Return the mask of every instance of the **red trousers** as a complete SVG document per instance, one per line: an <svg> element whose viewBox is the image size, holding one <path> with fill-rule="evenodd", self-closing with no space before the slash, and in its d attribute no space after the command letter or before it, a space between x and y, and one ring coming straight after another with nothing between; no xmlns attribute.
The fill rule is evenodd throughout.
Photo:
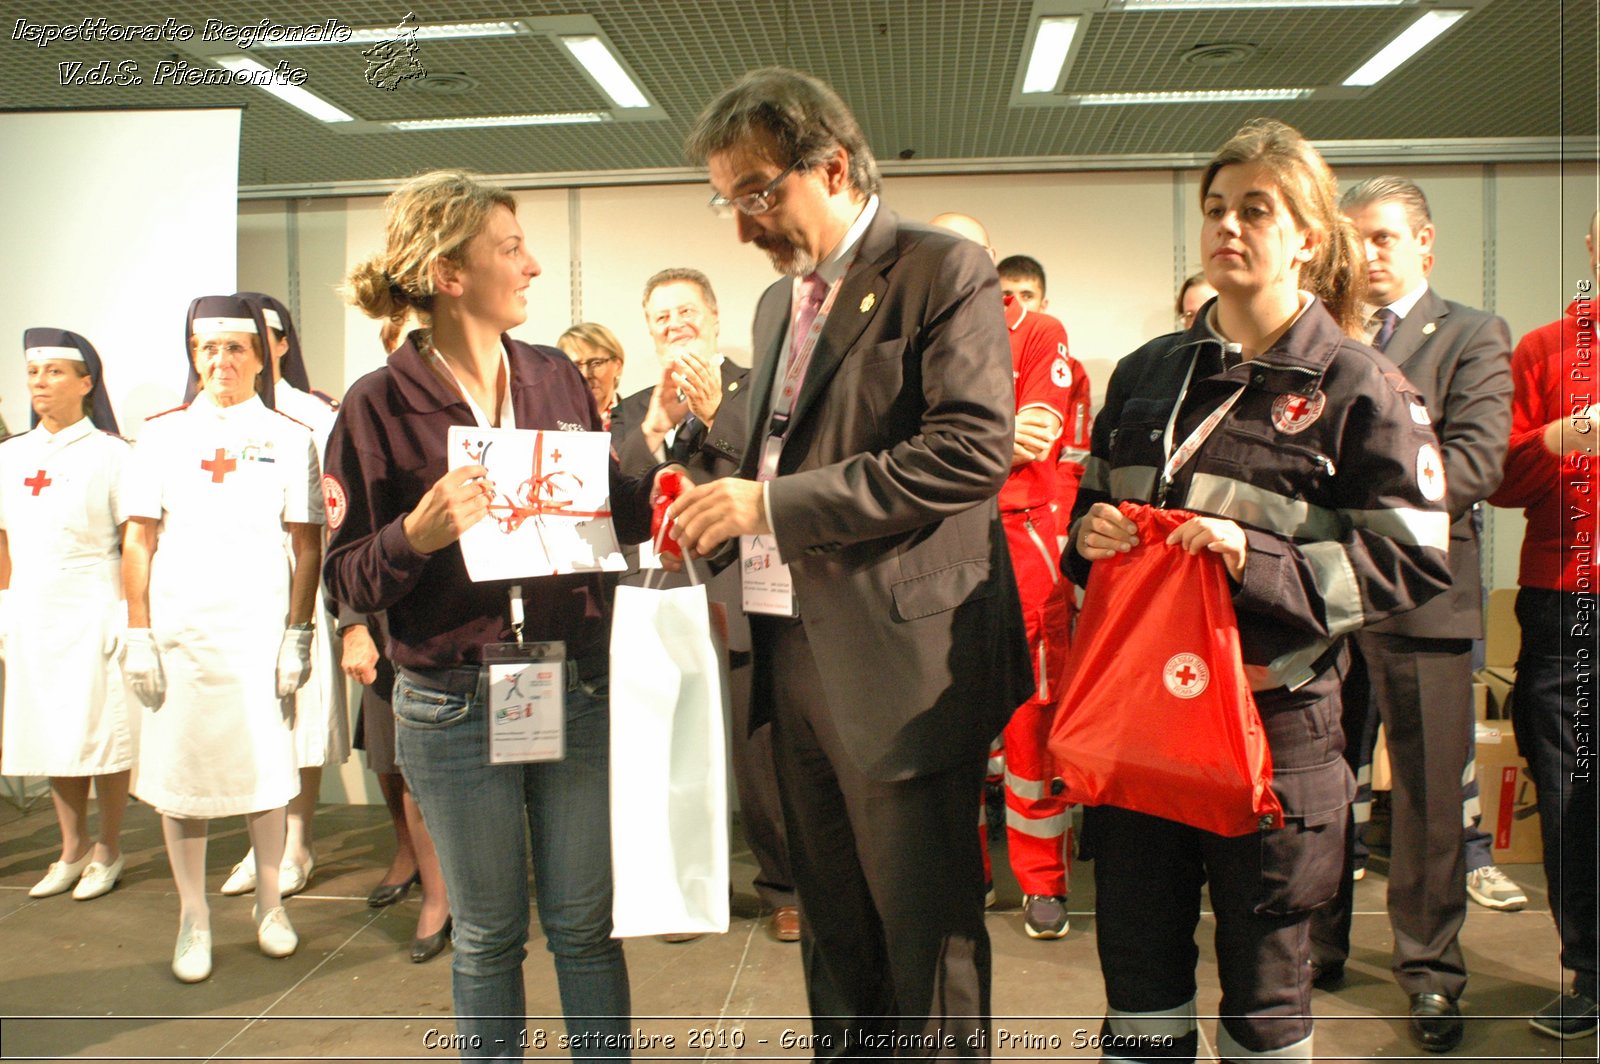
<svg viewBox="0 0 1600 1064"><path fill-rule="evenodd" d="M990 753L990 778L1004 780L1009 861L1024 894L1066 896L1070 807L1052 792L1051 783L1055 775L1047 744L1065 661L1074 600L1070 583L1060 574L1057 517L1049 505L1002 515L1033 658L1036 682L1035 696L1017 709ZM987 830L980 808L980 831ZM985 871L990 872L985 845Z"/></svg>

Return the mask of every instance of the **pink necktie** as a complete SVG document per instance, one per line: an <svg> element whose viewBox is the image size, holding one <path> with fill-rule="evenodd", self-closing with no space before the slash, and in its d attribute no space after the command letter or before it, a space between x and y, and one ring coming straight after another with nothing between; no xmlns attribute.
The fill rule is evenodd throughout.
<svg viewBox="0 0 1600 1064"><path fill-rule="evenodd" d="M791 359L799 354L822 306L828 290L828 284L814 271L802 280L791 337Z"/></svg>

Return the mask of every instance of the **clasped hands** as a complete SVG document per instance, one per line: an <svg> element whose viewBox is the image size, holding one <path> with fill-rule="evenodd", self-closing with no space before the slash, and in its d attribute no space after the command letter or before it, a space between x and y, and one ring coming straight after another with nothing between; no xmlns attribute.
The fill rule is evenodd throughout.
<svg viewBox="0 0 1600 1064"><path fill-rule="evenodd" d="M1238 524L1227 519L1197 516L1186 521L1172 532L1165 541L1169 545L1179 545L1192 555L1204 550L1220 555L1231 578L1236 582L1241 580L1248 551L1248 542L1243 530ZM1101 502L1093 505L1079 524L1075 545L1080 556L1091 561L1106 559L1129 551L1139 542L1137 526L1114 506Z"/></svg>

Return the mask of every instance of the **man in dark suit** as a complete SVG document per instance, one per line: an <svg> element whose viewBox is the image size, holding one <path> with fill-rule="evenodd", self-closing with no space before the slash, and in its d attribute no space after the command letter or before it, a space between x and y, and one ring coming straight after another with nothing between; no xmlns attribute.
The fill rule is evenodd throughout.
<svg viewBox="0 0 1600 1064"><path fill-rule="evenodd" d="M610 429L624 473L639 476L669 457L683 464L697 483L736 473L742 456L748 421L748 371L720 354L719 315L715 293L708 276L697 270L679 267L659 271L645 283L643 309L663 375L659 384L629 397L617 406ZM799 941L800 925L772 759L770 727L749 727L751 670L749 626L740 608L738 572L726 569L708 582L709 597L727 609L733 742L731 756L744 836L757 865L755 890L771 913L771 933L781 942ZM692 933L662 936L672 943L701 937ZM685 578L669 575L664 586L681 586ZM624 583L636 583L641 577L636 570L621 578Z"/></svg>
<svg viewBox="0 0 1600 1064"><path fill-rule="evenodd" d="M739 476L696 487L674 504L683 543L701 554L738 539L746 607L764 611L751 619L756 668L753 717L772 720L778 777L803 920L802 949L817 1057L882 1052L988 1056L991 950L984 925L982 861L974 814L990 741L1033 688L1025 634L995 499L1010 467L1014 402L1008 341L994 267L981 248L952 234L903 222L879 204L877 167L854 118L830 88L804 74L769 68L751 73L710 105L690 135L690 152L708 164L714 206L734 215L740 240L760 246L785 277L763 293L755 316L751 430Z"/></svg>
<svg viewBox="0 0 1600 1064"><path fill-rule="evenodd" d="M1368 257L1368 302L1374 307L1371 343L1390 358L1422 395L1441 443L1446 475L1437 489L1452 517L1450 541L1451 588L1421 607L1357 633L1358 664L1345 686L1347 757L1356 761L1373 704L1385 727L1393 775L1392 840L1388 903L1395 940L1393 971L1410 999L1410 1036L1424 1050L1444 1053L1460 1042L1463 1026L1457 1002L1468 976L1458 938L1467 905L1461 783L1473 741L1471 643L1483 635L1478 540L1472 509L1498 487L1510 431L1510 334L1505 322L1494 315L1442 299L1425 280L1433 260L1434 228L1422 190L1405 178L1379 176L1346 191L1340 206L1364 240ZM1321 912L1313 925L1313 961L1324 984L1337 980L1349 951L1350 875L1346 875L1340 899Z"/></svg>

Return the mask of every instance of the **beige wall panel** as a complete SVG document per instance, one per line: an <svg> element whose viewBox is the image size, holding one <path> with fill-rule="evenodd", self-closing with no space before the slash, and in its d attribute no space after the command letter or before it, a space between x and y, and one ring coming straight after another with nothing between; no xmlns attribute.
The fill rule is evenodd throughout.
<svg viewBox="0 0 1600 1064"><path fill-rule="evenodd" d="M584 320L602 323L617 333L627 357L618 391L625 396L657 384L660 375L640 302L645 282L657 271L671 267L690 267L703 271L710 279L718 300L722 350L740 364L750 366L751 324L759 294L779 277L764 252L738 242L734 220L717 218L706 206L711 191L708 184L581 189L578 193L580 206L581 302Z"/></svg>

